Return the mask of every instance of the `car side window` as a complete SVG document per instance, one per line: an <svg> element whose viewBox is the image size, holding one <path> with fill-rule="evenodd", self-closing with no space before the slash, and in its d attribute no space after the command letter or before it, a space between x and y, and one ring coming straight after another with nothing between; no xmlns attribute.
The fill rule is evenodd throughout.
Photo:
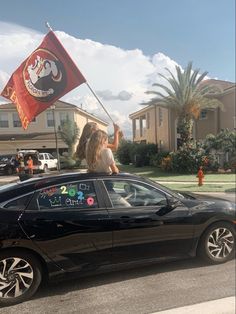
<svg viewBox="0 0 236 314"><path fill-rule="evenodd" d="M112 204L114 208L145 206L163 206L167 205L167 200L165 194L153 187L143 183L126 180L104 180L104 182Z"/></svg>
<svg viewBox="0 0 236 314"><path fill-rule="evenodd" d="M39 209L57 209L64 208L62 209L68 208L72 209L87 208L97 208L98 204L93 182L91 181L80 181L82 182L69 183L58 185L43 189L40 191L37 200Z"/></svg>
<svg viewBox="0 0 236 314"><path fill-rule="evenodd" d="M25 209L29 202L32 196L32 194L31 194L18 198L17 198L7 203L3 206L3 208L10 209L14 209L14 210L18 209L20 210Z"/></svg>

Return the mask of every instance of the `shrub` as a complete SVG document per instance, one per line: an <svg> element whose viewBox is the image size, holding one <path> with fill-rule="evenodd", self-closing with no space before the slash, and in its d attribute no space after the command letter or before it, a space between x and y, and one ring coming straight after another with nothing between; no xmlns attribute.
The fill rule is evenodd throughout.
<svg viewBox="0 0 236 314"><path fill-rule="evenodd" d="M151 156L152 156L157 153L157 148L155 144L149 144L139 143L141 144L136 144L133 146L132 153L132 160L136 167L146 166L150 165Z"/></svg>
<svg viewBox="0 0 236 314"><path fill-rule="evenodd" d="M171 155L169 155L167 156L163 158L162 157L161 164L161 169L165 170L166 171L171 171L172 169L172 159Z"/></svg>
<svg viewBox="0 0 236 314"><path fill-rule="evenodd" d="M173 152L169 155L171 155L171 160L172 170L176 172L183 173L196 173L198 170L200 166L204 166L205 164L209 162L208 157L207 155L206 157L205 150L201 147L202 146L194 141L188 143L184 144L180 148L177 152Z"/></svg>
<svg viewBox="0 0 236 314"><path fill-rule="evenodd" d="M157 154L157 148L155 144L150 144L140 143L140 144L127 141L122 141L117 151L116 156L118 160L121 164L127 165L131 163L135 164L136 167L150 165L151 156Z"/></svg>
<svg viewBox="0 0 236 314"><path fill-rule="evenodd" d="M133 145L130 141L125 141L123 140L120 144L118 149L116 153L116 156L118 160L121 164L127 165L131 163L132 162L131 155L132 144Z"/></svg>
<svg viewBox="0 0 236 314"><path fill-rule="evenodd" d="M159 152L155 154L152 154L150 157L150 165L152 166L161 167L162 162L164 158L166 158L169 154L169 152L168 152L162 151L164 152Z"/></svg>

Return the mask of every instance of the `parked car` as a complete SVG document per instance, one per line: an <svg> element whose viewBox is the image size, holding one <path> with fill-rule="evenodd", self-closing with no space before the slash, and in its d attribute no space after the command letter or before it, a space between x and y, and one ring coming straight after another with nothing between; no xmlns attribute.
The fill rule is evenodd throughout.
<svg viewBox="0 0 236 314"><path fill-rule="evenodd" d="M49 169L57 169L57 158L56 158L52 155L49 153L39 153L39 159L41 163L41 166L40 164L39 169L44 171L45 172Z"/></svg>
<svg viewBox="0 0 236 314"><path fill-rule="evenodd" d="M16 172L15 156L13 155L0 155L0 174L11 175Z"/></svg>
<svg viewBox="0 0 236 314"><path fill-rule="evenodd" d="M157 261L198 255L211 263L223 263L234 257L235 241L235 203L204 196L177 193L154 182L140 177L128 174L107 175L82 173L56 175L34 178L22 182L0 187L0 305L11 305L29 299L37 290L43 277L47 277L52 280L62 275L68 275L75 272L79 275L83 275L126 265L135 265L139 262Z"/></svg>
<svg viewBox="0 0 236 314"><path fill-rule="evenodd" d="M32 157L33 161L34 168L34 172L39 172L44 171L42 172L47 172L48 170L57 169L57 159L53 157L54 156L49 153L40 153L36 150L22 150L18 151L18 154L23 156L26 170L27 170L27 161L30 155Z"/></svg>

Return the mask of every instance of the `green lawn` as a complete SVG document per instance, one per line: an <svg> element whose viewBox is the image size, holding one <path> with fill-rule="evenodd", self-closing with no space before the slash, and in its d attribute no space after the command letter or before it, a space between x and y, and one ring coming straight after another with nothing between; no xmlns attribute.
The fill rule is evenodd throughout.
<svg viewBox="0 0 236 314"><path fill-rule="evenodd" d="M182 191L203 192L235 192L235 174L230 173L224 174L218 174L220 173L212 174L205 174L204 185L200 187L198 186L197 181L196 174L186 174L166 173L155 167L151 167L147 166L143 167L135 167L131 165L119 165L119 169L124 172L134 173L135 174L152 179L152 180L157 181L168 187L173 189ZM168 183L164 182L168 180ZM179 181L181 183L175 183Z"/></svg>

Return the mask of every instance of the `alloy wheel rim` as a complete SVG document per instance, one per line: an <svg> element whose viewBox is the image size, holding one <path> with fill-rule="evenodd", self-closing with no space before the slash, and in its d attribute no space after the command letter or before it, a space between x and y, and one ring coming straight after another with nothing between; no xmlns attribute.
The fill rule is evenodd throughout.
<svg viewBox="0 0 236 314"><path fill-rule="evenodd" d="M224 259L228 257L232 251L233 249L234 243L234 239L233 235L229 229L225 228L217 228L212 231L208 238L207 247L209 252L211 256L217 259Z"/></svg>
<svg viewBox="0 0 236 314"><path fill-rule="evenodd" d="M23 259L16 257L10 257L0 261L0 298L14 298L18 297L23 294L29 289L32 284L34 276L33 275L33 270L31 266L28 262Z"/></svg>

